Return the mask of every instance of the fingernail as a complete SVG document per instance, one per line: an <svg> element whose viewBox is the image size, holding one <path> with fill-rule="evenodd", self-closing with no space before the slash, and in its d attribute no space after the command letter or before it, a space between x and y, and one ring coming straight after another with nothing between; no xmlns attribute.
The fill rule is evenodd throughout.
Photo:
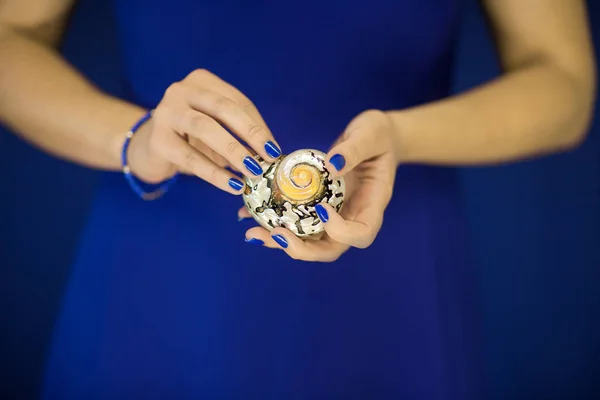
<svg viewBox="0 0 600 400"><path fill-rule="evenodd" d="M231 187L235 190L238 191L244 187L244 186L243 182L237 179L231 178L230 178L228 182L230 187Z"/></svg>
<svg viewBox="0 0 600 400"><path fill-rule="evenodd" d="M320 220L324 223L326 223L328 220L328 215L327 211L324 206L320 205L322 204L319 204L315 205L315 210Z"/></svg>
<svg viewBox="0 0 600 400"><path fill-rule="evenodd" d="M288 247L288 243L286 239L281 235L275 235L271 237L273 238L273 240L283 248L287 248Z"/></svg>
<svg viewBox="0 0 600 400"><path fill-rule="evenodd" d="M331 157L330 162L336 169L338 171L342 170L346 164L345 158L340 154L335 154L335 155Z"/></svg>
<svg viewBox="0 0 600 400"><path fill-rule="evenodd" d="M238 216L238 220L236 221L240 222L246 218L242 216Z"/></svg>
<svg viewBox="0 0 600 400"><path fill-rule="evenodd" d="M254 238L249 238L251 239L246 238L245 241L248 243L260 245L262 245L265 243L262 240Z"/></svg>
<svg viewBox="0 0 600 400"><path fill-rule="evenodd" d="M277 158L282 155L281 154L281 150L271 141L267 141L264 146L265 150L268 154L270 156L273 158Z"/></svg>
<svg viewBox="0 0 600 400"><path fill-rule="evenodd" d="M249 156L246 156L243 161L243 162L246 167L252 174L257 175L257 176L262 174L264 172L263 171L260 165L256 160Z"/></svg>

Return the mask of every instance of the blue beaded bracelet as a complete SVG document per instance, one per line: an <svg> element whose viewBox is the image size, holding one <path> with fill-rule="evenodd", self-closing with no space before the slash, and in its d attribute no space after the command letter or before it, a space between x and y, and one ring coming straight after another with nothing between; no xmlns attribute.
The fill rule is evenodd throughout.
<svg viewBox="0 0 600 400"><path fill-rule="evenodd" d="M127 152L133 135L138 131L141 126L151 118L153 114L153 109L144 115L128 132L124 143L122 149L121 157L122 169L125 178L134 192L144 200L154 200L159 198L168 191L178 178L178 174L159 184L157 188L150 192L146 192L132 173L127 161Z"/></svg>

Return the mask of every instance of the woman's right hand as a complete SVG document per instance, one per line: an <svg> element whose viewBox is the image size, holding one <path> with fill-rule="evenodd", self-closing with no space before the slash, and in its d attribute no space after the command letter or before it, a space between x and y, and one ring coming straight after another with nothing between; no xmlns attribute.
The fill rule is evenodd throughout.
<svg viewBox="0 0 600 400"><path fill-rule="evenodd" d="M155 110L152 117L132 138L128 154L129 164L132 171L139 179L149 183L156 183L171 177L177 172L192 174L225 191L234 194L241 194L245 185L238 177L224 167L230 167L250 177L261 175L263 171L248 148L239 141L244 141L252 151L268 161L273 161L281 155L281 151L268 127L252 102L238 90L206 70L195 70L182 81L172 84L166 91L163 98Z"/></svg>

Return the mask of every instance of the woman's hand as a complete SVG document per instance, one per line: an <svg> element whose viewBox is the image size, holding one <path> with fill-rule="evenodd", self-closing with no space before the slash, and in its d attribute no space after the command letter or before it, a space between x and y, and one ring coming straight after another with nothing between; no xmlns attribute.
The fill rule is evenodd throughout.
<svg viewBox="0 0 600 400"><path fill-rule="evenodd" d="M156 183L168 178L178 172L193 174L221 189L232 194L241 194L244 184L239 178L224 167L229 167L251 177L262 174L261 166L253 159L253 153L239 141L243 140L255 153L272 162L281 155L281 151L261 116L251 101L234 87L207 71L197 70L188 75L183 81L175 83L168 88L162 100L155 110L152 119L133 137L129 153L129 159L132 172L141 179L150 183ZM228 130L236 135L229 134Z"/></svg>
<svg viewBox="0 0 600 400"><path fill-rule="evenodd" d="M384 212L392 196L397 164L396 160L393 127L387 115L380 111L368 111L361 114L352 121L327 155L328 168L333 174L344 175L347 187L346 201L339 215L329 204L317 208L317 213L324 224L326 234L319 240L302 240L285 228L276 228L270 233L262 227L254 227L246 232L247 241L257 243L264 242L265 246L282 249L294 259L309 261L331 262L336 260L351 247L366 248L373 243L382 225ZM242 218L249 215L242 208L239 213Z"/></svg>

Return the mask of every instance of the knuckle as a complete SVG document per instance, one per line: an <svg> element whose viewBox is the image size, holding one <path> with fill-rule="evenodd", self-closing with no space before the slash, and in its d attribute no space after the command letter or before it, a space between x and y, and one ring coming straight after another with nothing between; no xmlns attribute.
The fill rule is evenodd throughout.
<svg viewBox="0 0 600 400"><path fill-rule="evenodd" d="M229 98L223 96L219 96L214 100L211 108L213 113L216 115L222 115L227 113L235 107L235 102Z"/></svg>
<svg viewBox="0 0 600 400"><path fill-rule="evenodd" d="M364 249L369 248L373 241L372 239L362 239L358 243L357 242L355 247L362 249Z"/></svg>
<svg viewBox="0 0 600 400"><path fill-rule="evenodd" d="M193 167L197 159L197 155L195 151L193 149L189 149L184 155L184 166L189 169L193 171Z"/></svg>
<svg viewBox="0 0 600 400"><path fill-rule="evenodd" d="M364 111L361 116L367 118L379 118L385 115L385 114L383 111L375 109L369 109L365 111Z"/></svg>
<svg viewBox="0 0 600 400"><path fill-rule="evenodd" d="M373 122L370 124L374 127L374 131L378 134L388 129L393 125L388 115L384 112L380 110L368 110L366 113L366 118Z"/></svg>
<svg viewBox="0 0 600 400"><path fill-rule="evenodd" d="M367 123L371 126L375 126L380 125L388 118L386 113L380 110L374 109L369 109L360 114L358 118L362 123Z"/></svg>
<svg viewBox="0 0 600 400"><path fill-rule="evenodd" d="M234 154L238 152L238 150L240 147L241 146L239 142L235 140L231 140L227 145L227 153L232 154Z"/></svg>
<svg viewBox="0 0 600 400"><path fill-rule="evenodd" d="M218 168L215 167L211 169L210 176L210 183L211 183L216 186L217 186L219 182L220 172Z"/></svg>
<svg viewBox="0 0 600 400"><path fill-rule="evenodd" d="M184 84L180 82L175 82L170 85L165 92L165 97L167 98L179 96L184 90Z"/></svg>
<svg viewBox="0 0 600 400"><path fill-rule="evenodd" d="M251 114L257 112L257 109L255 105L250 101L246 99L240 99L241 101L239 102L243 111L248 114Z"/></svg>
<svg viewBox="0 0 600 400"><path fill-rule="evenodd" d="M191 130L198 131L202 131L208 122L206 117L201 114L197 112L191 111L187 111L182 117L188 122L183 126L189 126Z"/></svg>
<svg viewBox="0 0 600 400"><path fill-rule="evenodd" d="M366 235L359 239L357 244L355 247L362 249L365 249L371 246L375 240L376 234L372 232L370 232L366 234Z"/></svg>
<svg viewBox="0 0 600 400"><path fill-rule="evenodd" d="M206 69L202 68L198 68L198 69L193 70L188 76L192 78L200 78L207 77L211 75L213 75Z"/></svg>
<svg viewBox="0 0 600 400"><path fill-rule="evenodd" d="M248 128L247 135L248 139L252 139L258 136L259 136L265 132L264 127L261 126L256 124L251 124Z"/></svg>

